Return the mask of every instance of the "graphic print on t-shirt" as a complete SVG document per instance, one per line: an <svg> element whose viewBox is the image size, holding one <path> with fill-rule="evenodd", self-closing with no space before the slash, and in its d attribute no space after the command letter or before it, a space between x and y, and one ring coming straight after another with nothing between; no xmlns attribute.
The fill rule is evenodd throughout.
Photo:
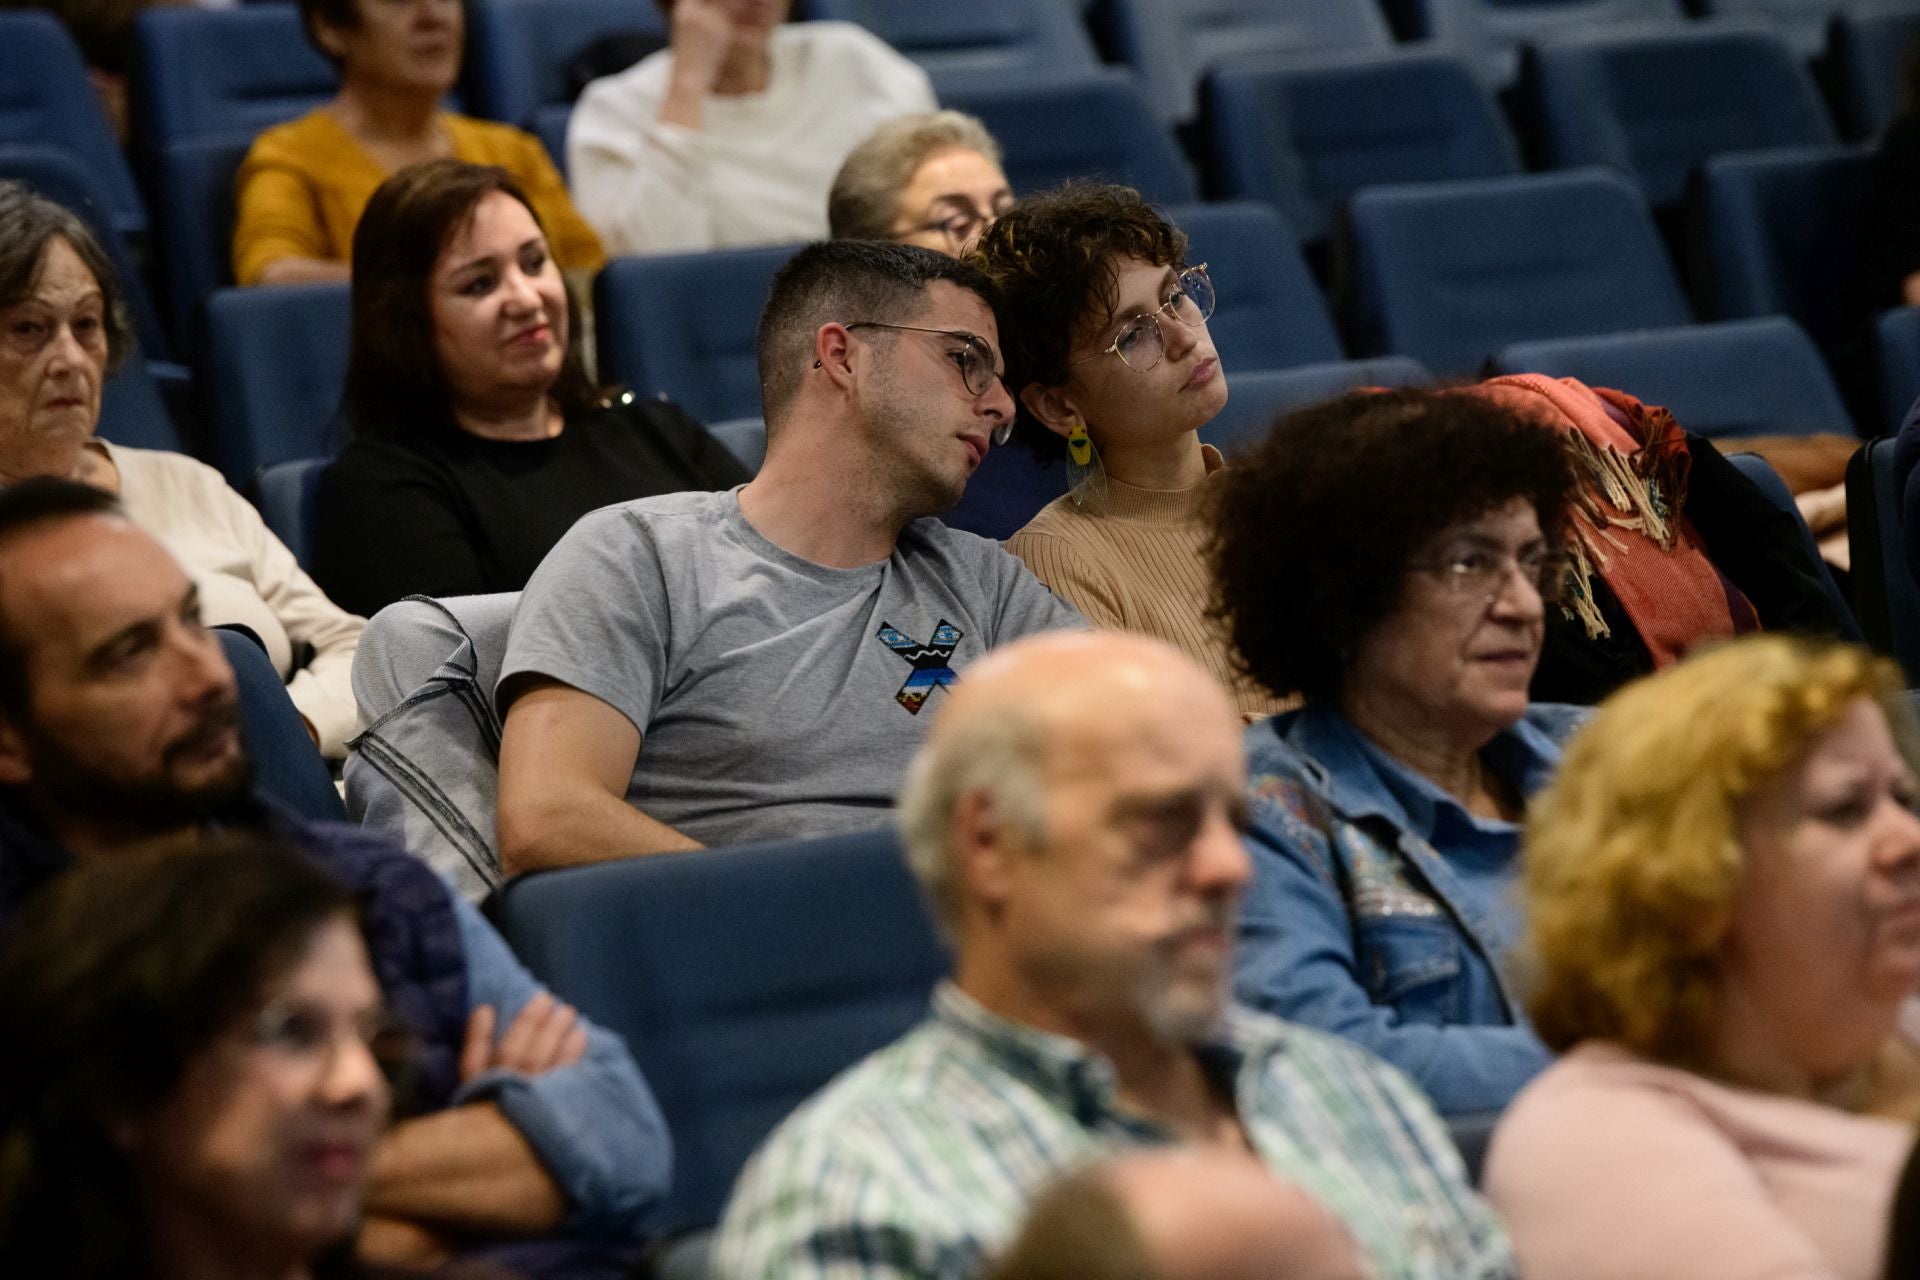
<svg viewBox="0 0 1920 1280"><path fill-rule="evenodd" d="M876 637L914 668L894 699L911 714L916 716L934 689L948 686L957 679L957 673L950 667L950 659L964 634L942 617L937 623L930 643L923 645L882 620Z"/></svg>

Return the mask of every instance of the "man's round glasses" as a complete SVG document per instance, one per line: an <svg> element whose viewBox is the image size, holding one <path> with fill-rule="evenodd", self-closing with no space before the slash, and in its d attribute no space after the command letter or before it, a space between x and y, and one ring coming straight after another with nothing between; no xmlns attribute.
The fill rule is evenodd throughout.
<svg viewBox="0 0 1920 1280"><path fill-rule="evenodd" d="M961 344L957 349L949 349L944 353L957 367L966 390L974 397L985 395L999 379L994 354L990 346L979 336L963 330L949 330L880 322L855 322L842 326L849 330L869 327L942 336ZM1010 437L1013 423L1010 418L991 432L994 444L1005 444Z"/></svg>
<svg viewBox="0 0 1920 1280"><path fill-rule="evenodd" d="M1513 556L1485 547L1464 548L1435 560L1413 566L1439 578L1456 599L1481 602L1493 600L1505 589L1515 569L1534 588L1544 601L1555 602L1563 595L1570 562L1568 556L1557 548L1543 545L1529 548Z"/></svg>
<svg viewBox="0 0 1920 1280"><path fill-rule="evenodd" d="M1171 295L1156 310L1136 317L1127 323L1107 348L1072 363L1084 363L1108 354L1116 354L1131 369L1144 372L1156 366L1164 355L1165 345L1160 318L1162 314L1189 327L1203 323L1213 314L1216 301L1214 288L1207 273L1207 264L1202 263L1179 272Z"/></svg>

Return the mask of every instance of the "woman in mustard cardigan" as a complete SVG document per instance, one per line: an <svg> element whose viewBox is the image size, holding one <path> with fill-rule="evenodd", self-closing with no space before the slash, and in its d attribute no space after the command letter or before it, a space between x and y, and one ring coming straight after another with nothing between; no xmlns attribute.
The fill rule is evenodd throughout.
<svg viewBox="0 0 1920 1280"><path fill-rule="evenodd" d="M236 177L237 210L232 269L239 284L275 284L348 279L352 233L372 192L391 174L414 163L445 157L505 168L528 195L549 235L556 260L566 274L598 270L605 258L598 238L576 211L563 181L538 139L516 128L442 111L439 103L457 80L465 41L462 0L300 0L300 14L311 42L341 70L341 88L331 101L295 121L266 131L255 140Z"/></svg>

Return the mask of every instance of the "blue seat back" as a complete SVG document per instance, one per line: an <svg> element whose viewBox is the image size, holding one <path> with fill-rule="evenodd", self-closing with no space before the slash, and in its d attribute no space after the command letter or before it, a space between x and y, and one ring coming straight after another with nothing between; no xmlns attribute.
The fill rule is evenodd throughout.
<svg viewBox="0 0 1920 1280"><path fill-rule="evenodd" d="M593 1020L623 1035L665 1114L675 1145L674 1187L655 1225L663 1234L715 1222L743 1161L778 1122L843 1069L915 1025L947 963L891 831L628 859L520 878L503 890L497 914L502 933L535 976Z"/></svg>
<svg viewBox="0 0 1920 1280"><path fill-rule="evenodd" d="M960 503L939 518L949 526L1002 542L1026 524L1048 503L1068 491L1067 466L1058 459L1044 464L1022 444L994 445L969 480Z"/></svg>
<svg viewBox="0 0 1920 1280"><path fill-rule="evenodd" d="M1275 421L1283 415L1327 401L1361 387L1394 388L1419 385L1432 381L1429 372L1411 358L1387 356L1369 360L1339 361L1291 369L1242 372L1228 369L1229 399L1223 411L1198 431L1201 439L1229 454L1255 446L1264 441Z"/></svg>
<svg viewBox="0 0 1920 1280"><path fill-rule="evenodd" d="M234 178L251 142L246 138L214 138L191 140L170 145L160 157L161 191L158 219L168 247L162 263L167 295L167 313L173 333L184 341L198 333L197 314L202 303L215 290L232 283L232 236L235 213Z"/></svg>
<svg viewBox="0 0 1920 1280"><path fill-rule="evenodd" d="M1343 359L1344 354L1326 304L1299 251L1294 232L1271 206L1252 202L1173 206L1165 212L1189 236L1188 262L1207 264L1217 292L1216 311L1207 326L1226 371L1272 369Z"/></svg>
<svg viewBox="0 0 1920 1280"><path fill-rule="evenodd" d="M1882 314L1876 322L1877 366L1885 431L1897 431L1920 394L1920 306L1890 310Z"/></svg>
<svg viewBox="0 0 1920 1280"><path fill-rule="evenodd" d="M1125 71L1107 70L1025 86L972 86L942 94L943 104L977 115L1004 148L1004 168L1015 191L1023 195L1052 187L1072 178L1098 178L1133 186L1162 204L1190 202L1199 198L1192 171L1170 132L1153 114L1136 81Z"/></svg>
<svg viewBox="0 0 1920 1280"><path fill-rule="evenodd" d="M1894 465L1896 438L1885 437L1868 442L1850 461L1847 469L1848 529L1855 615L1868 644L1900 661L1912 686L1920 675L1920 593L1909 562L1902 520L1903 499Z"/></svg>
<svg viewBox="0 0 1920 1280"><path fill-rule="evenodd" d="M926 70L942 96L969 87L1040 82L1094 71L1100 65L1091 40L1075 12L1057 0L969 0L964 4L903 4L896 0L809 0L809 17L855 22L867 28Z"/></svg>
<svg viewBox="0 0 1920 1280"><path fill-rule="evenodd" d="M1774 506L1791 517L1798 528L1802 550L1811 563L1820 565L1822 581L1829 605L1840 622L1842 638L1855 642L1864 640L1850 604L1820 552L1818 544L1784 480L1762 456L1750 453L1730 453L1727 459L1748 478Z"/></svg>
<svg viewBox="0 0 1920 1280"><path fill-rule="evenodd" d="M568 175L567 156L567 133L573 108L568 102L537 107L533 114L528 128L541 142L553 162L564 178Z"/></svg>
<svg viewBox="0 0 1920 1280"><path fill-rule="evenodd" d="M1709 249L1714 312L1720 319L1783 314L1800 322L1823 345L1851 337L1859 326L1853 294L1858 232L1864 220L1874 161L1865 150L1842 148L1798 148L1714 157L1704 164L1701 207Z"/></svg>
<svg viewBox="0 0 1920 1280"><path fill-rule="evenodd" d="M1155 111L1166 121L1184 123L1197 115L1198 87L1209 68L1226 58L1254 54L1293 54L1318 50L1364 48L1385 49L1393 40L1376 0L1125 0L1107 0L1098 12L1111 53L1143 76Z"/></svg>
<svg viewBox="0 0 1920 1280"><path fill-rule="evenodd" d="M607 36L633 34L666 38L665 18L655 6L628 0L480 0L470 8L469 78L477 109L485 116L517 125L528 125L539 108L569 104L574 96L568 73L574 63L591 44ZM552 153L557 164L563 161L563 150Z"/></svg>
<svg viewBox="0 0 1920 1280"><path fill-rule="evenodd" d="M1355 196L1350 211L1357 308L1365 351L1409 355L1443 376L1471 375L1497 350L1518 341L1683 325L1693 319L1657 229L1640 193L1621 176L1601 169L1368 189Z"/></svg>
<svg viewBox="0 0 1920 1280"><path fill-rule="evenodd" d="M335 430L349 348L351 321L350 285L343 283L220 289L207 300L202 364L213 407L212 459L235 487L242 487L261 468L292 460L333 454L342 442Z"/></svg>
<svg viewBox="0 0 1920 1280"><path fill-rule="evenodd" d="M80 52L62 24L49 13L34 9L0 12L0 145L51 145L71 154L93 178L109 224L123 236L144 237L149 229L148 211L90 80Z"/></svg>
<svg viewBox="0 0 1920 1280"><path fill-rule="evenodd" d="M321 476L331 460L324 456L276 463L262 468L257 477L258 503L262 517L269 528L294 555L301 567L311 572L313 513Z"/></svg>
<svg viewBox="0 0 1920 1280"><path fill-rule="evenodd" d="M732 453L739 462L751 472L757 473L764 461L766 449L766 428L763 420L758 417L733 419L708 424L707 431Z"/></svg>
<svg viewBox="0 0 1920 1280"><path fill-rule="evenodd" d="M1405 0L1413 35L1454 50L1471 61L1482 81L1492 87L1503 88L1512 84L1518 76L1521 47L1569 31L1590 31L1610 26L1659 23L1678 25L1686 20L1679 0Z"/></svg>
<svg viewBox="0 0 1920 1280"><path fill-rule="evenodd" d="M1719 19L1748 20L1767 27L1781 36L1801 59L1810 60L1824 51L1829 21L1842 6L1842 0L1697 0L1707 17Z"/></svg>
<svg viewBox="0 0 1920 1280"><path fill-rule="evenodd" d="M324 762L289 697L279 675L256 639L242 630L216 628L216 634L235 676L239 697L243 736L253 763L256 789L302 817L313 821L345 821L345 809Z"/></svg>
<svg viewBox="0 0 1920 1280"><path fill-rule="evenodd" d="M1348 197L1366 185L1512 174L1520 171L1518 149L1496 106L1465 64L1447 54L1416 52L1336 55L1281 67L1229 62L1210 74L1205 87L1208 140L1219 195L1267 201L1279 207L1305 239L1323 239Z"/></svg>
<svg viewBox="0 0 1920 1280"><path fill-rule="evenodd" d="M1847 126L1852 137L1876 137L1903 110L1903 66L1909 49L1920 36L1920 13L1905 2L1870 12L1843 11L1833 23L1829 61L1838 74Z"/></svg>
<svg viewBox="0 0 1920 1280"><path fill-rule="evenodd" d="M72 151L47 145L16 145L0 142L0 180L15 180L81 216L109 258L144 352L152 358L166 359L173 345L134 257L112 215L112 199L97 174Z"/></svg>
<svg viewBox="0 0 1920 1280"><path fill-rule="evenodd" d="M1810 71L1781 37L1765 29L1716 25L1708 29L1654 29L1560 37L1531 49L1528 62L1545 152L1552 166L1608 165L1634 177L1654 206L1669 206L1681 200L1691 171L1716 152L1800 145L1832 145L1838 136Z"/></svg>
<svg viewBox="0 0 1920 1280"><path fill-rule="evenodd" d="M178 452L183 450L183 440L148 363L137 352L107 381L103 389L99 434L111 442L128 446Z"/></svg>
<svg viewBox="0 0 1920 1280"><path fill-rule="evenodd" d="M1853 437L1856 429L1820 352L1803 330L1787 318L1776 316L1671 329L1516 344L1500 352L1495 363L1499 373L1535 372L1623 390L1646 402L1667 407L1686 429L1713 438L1766 434L1806 435L1824 432Z"/></svg>
<svg viewBox="0 0 1920 1280"><path fill-rule="evenodd" d="M136 24L135 117L141 153L156 158L174 144L208 138L249 138L266 128L295 118L334 96L338 80L331 63L309 44L293 3L261 3L234 8L156 7L142 10Z"/></svg>
<svg viewBox="0 0 1920 1280"><path fill-rule="evenodd" d="M761 405L755 345L757 323L774 273L796 251L794 245L616 259L602 271L595 284L600 373L609 381L621 383L643 397L664 394L704 422L759 416Z"/></svg>

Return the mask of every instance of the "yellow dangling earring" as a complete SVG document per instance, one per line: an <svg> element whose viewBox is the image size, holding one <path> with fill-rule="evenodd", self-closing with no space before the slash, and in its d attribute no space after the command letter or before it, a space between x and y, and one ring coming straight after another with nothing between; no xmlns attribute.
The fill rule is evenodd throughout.
<svg viewBox="0 0 1920 1280"><path fill-rule="evenodd" d="M1070 458L1074 466L1081 468L1091 467L1092 457L1092 443L1085 424L1076 422L1070 430L1066 438L1066 442Z"/></svg>

